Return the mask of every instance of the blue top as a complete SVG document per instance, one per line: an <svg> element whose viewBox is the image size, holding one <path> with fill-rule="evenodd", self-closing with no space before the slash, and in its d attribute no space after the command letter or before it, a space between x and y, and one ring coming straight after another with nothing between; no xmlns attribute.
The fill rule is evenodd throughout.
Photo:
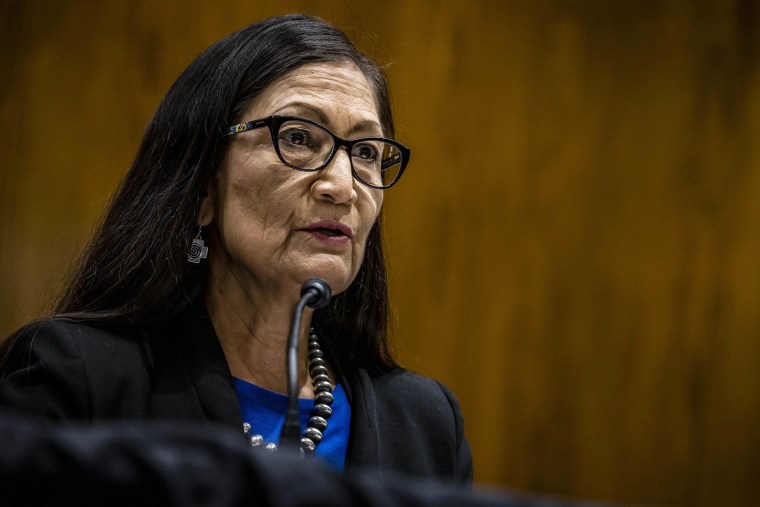
<svg viewBox="0 0 760 507"><path fill-rule="evenodd" d="M265 443L278 442L285 419L288 402L288 396L271 391L237 378L233 377L235 388L237 393L244 422L251 424L251 434L261 434ZM351 409L342 386L338 383L332 392L335 400L331 406L333 413L327 421L329 425L323 434L323 440L317 447L316 455L330 464L335 468L342 471L344 467L350 427ZM305 430L309 418L314 405L314 400L299 398L299 405L301 432Z"/></svg>

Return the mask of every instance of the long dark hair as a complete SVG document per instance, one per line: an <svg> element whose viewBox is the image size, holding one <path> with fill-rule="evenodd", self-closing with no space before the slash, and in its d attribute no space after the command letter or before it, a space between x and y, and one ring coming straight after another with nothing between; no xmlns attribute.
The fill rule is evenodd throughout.
<svg viewBox="0 0 760 507"><path fill-rule="evenodd" d="M205 282L205 267L186 262L187 251L196 232L199 209L206 187L227 151L228 139L223 136L228 126L242 120L241 115L253 99L272 82L306 63L351 60L362 70L372 89L385 135L392 138L394 130L386 79L378 65L359 51L341 31L319 19L302 15L291 15L264 20L232 34L208 48L193 61L171 87L151 119L135 159L61 297L52 317L95 325L118 324L136 325L144 329L162 328L183 313L201 297ZM362 266L350 288L333 298L328 308L316 312L312 322L329 341L339 360L346 360L378 372L396 367L387 340L388 296L379 218L369 234ZM0 355L1 366L17 334L4 343Z"/></svg>

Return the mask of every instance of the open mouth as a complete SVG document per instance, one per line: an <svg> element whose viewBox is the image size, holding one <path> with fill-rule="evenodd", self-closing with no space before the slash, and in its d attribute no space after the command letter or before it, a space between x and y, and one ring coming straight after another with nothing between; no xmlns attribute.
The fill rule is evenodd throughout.
<svg viewBox="0 0 760 507"><path fill-rule="evenodd" d="M351 228L339 222L333 221L322 221L312 224L304 230L325 241L332 242L344 243L350 240L352 236L352 232Z"/></svg>
<svg viewBox="0 0 760 507"><path fill-rule="evenodd" d="M334 237L339 236L347 236L343 232L337 229L318 227L319 228L309 229L312 231L327 235L328 236Z"/></svg>

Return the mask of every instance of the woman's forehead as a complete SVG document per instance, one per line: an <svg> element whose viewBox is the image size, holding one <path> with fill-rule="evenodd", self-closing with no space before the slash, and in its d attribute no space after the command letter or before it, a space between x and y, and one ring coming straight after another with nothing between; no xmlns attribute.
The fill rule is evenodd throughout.
<svg viewBox="0 0 760 507"><path fill-rule="evenodd" d="M290 114L306 116L329 127L344 126L347 122L353 127L359 122L363 128L371 127L381 131L375 96L366 78L357 65L349 61L311 63L300 67L272 83L254 99L248 109L248 115L252 118L266 117L275 114Z"/></svg>

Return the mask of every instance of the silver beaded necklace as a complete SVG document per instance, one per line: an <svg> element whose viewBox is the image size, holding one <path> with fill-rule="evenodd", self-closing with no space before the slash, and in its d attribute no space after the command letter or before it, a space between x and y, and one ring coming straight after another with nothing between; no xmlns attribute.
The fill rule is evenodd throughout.
<svg viewBox="0 0 760 507"><path fill-rule="evenodd" d="M306 428L302 435L299 445L301 457L315 454L316 448L323 439L324 433L328 425L327 420L332 416L333 390L333 385L329 377L325 359L314 328L310 329L308 345L309 370L315 394L314 406ZM263 447L267 452L277 452L277 444L273 442L265 443L262 434L252 434L252 428L248 422L243 422L243 432L249 446L256 448Z"/></svg>

